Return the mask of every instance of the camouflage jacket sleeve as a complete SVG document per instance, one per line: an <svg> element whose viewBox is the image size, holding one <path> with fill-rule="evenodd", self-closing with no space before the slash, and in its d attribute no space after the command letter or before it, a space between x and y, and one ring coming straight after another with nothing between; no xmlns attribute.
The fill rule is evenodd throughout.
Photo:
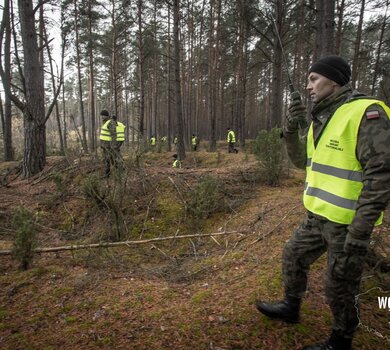
<svg viewBox="0 0 390 350"><path fill-rule="evenodd" d="M378 105L373 105L368 108L366 112L376 111L380 113L378 118L370 119L365 115L362 120L359 130L357 146L357 157L361 164L363 169L363 188L358 201L355 218L349 227L349 230L363 238L368 238L372 231L374 225L380 214L386 207L390 200L390 121L382 107Z"/></svg>
<svg viewBox="0 0 390 350"><path fill-rule="evenodd" d="M307 129L302 131L301 132L297 130L292 132L288 131L284 127L283 133L283 137L286 143L287 152L290 159L295 166L304 170L306 166L306 157L307 159L306 151Z"/></svg>

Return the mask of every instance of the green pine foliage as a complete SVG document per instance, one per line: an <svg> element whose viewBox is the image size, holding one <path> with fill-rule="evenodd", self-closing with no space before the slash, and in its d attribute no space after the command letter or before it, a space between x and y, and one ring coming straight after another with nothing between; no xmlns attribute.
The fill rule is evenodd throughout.
<svg viewBox="0 0 390 350"><path fill-rule="evenodd" d="M16 234L15 239L13 243L13 251L12 249L13 256L20 264L20 268L23 270L27 270L31 265L33 260L34 254L34 249L37 245L37 228L35 224L35 219L32 213L30 213L27 209L23 207L18 207L13 217L12 222L16 230Z"/></svg>
<svg viewBox="0 0 390 350"><path fill-rule="evenodd" d="M188 208L190 212L195 218L202 219L206 219L212 214L222 209L224 205L223 191L219 182L213 176L207 175L200 178L200 179L191 193L191 199Z"/></svg>
<svg viewBox="0 0 390 350"><path fill-rule="evenodd" d="M253 150L256 157L259 161L262 171L263 178L269 185L274 186L279 184L283 169L285 158L285 148L284 143L280 136L281 132L280 128L274 128L269 131L263 130L259 132L253 146Z"/></svg>

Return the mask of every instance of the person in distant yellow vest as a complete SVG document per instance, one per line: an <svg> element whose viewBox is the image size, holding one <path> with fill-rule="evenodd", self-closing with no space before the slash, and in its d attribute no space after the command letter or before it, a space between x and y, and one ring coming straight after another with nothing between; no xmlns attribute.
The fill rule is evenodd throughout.
<svg viewBox="0 0 390 350"><path fill-rule="evenodd" d="M273 303L261 301L256 302L257 309L270 318L282 320L291 323L299 322L301 301L306 291L308 271L311 265L327 251L328 265L325 291L333 316L332 334L322 343L303 347L303 350L350 350L352 346L352 339L359 322L359 317L355 297L360 293L359 289L365 258L374 226L382 222L383 213L390 200L390 109L383 101L352 91L350 84L351 70L349 64L339 56L325 56L312 65L309 71L307 90L313 103L312 121L306 131L304 140L307 147L302 147L300 135L303 126L307 125L307 112L300 98L291 102L283 132L289 156L295 165L306 169L306 178L303 200L307 213L306 219L295 231L292 237L285 246L283 254L283 277L285 296L282 301Z"/></svg>
<svg viewBox="0 0 390 350"><path fill-rule="evenodd" d="M150 144L152 148L152 150L155 150L156 146L157 140L155 136L156 135L152 135L152 137L150 139Z"/></svg>
<svg viewBox="0 0 390 350"><path fill-rule="evenodd" d="M227 137L228 149L228 153L238 153L238 151L235 147L236 140L234 131L229 127L227 129Z"/></svg>
<svg viewBox="0 0 390 350"><path fill-rule="evenodd" d="M178 156L179 155L175 154L172 156L174 160L172 166L174 168L181 168L182 166L181 162L178 158Z"/></svg>
<svg viewBox="0 0 390 350"><path fill-rule="evenodd" d="M193 151L197 151L198 141L198 139L196 135L194 134L192 134L191 141L192 152Z"/></svg>
<svg viewBox="0 0 390 350"><path fill-rule="evenodd" d="M114 163L114 151L112 147L112 141L116 134L116 128L115 124L110 117L108 110L102 110L100 114L102 118L102 124L100 132L100 143L103 155L103 159L105 167L105 178L110 177L111 167Z"/></svg>

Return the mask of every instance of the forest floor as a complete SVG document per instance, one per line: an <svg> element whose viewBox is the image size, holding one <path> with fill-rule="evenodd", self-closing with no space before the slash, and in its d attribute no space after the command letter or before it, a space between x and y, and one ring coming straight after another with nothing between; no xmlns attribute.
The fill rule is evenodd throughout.
<svg viewBox="0 0 390 350"><path fill-rule="evenodd" d="M270 320L258 313L254 306L255 299L274 300L282 297L281 261L283 246L306 213L301 202L304 173L290 168L278 186L272 187L262 181L258 163L250 153L228 154L223 150L217 153L200 152L188 153L182 169L171 169L171 153L147 153L141 160L126 159L126 180L101 180L102 166L100 160L84 158L49 157L44 171L32 179L24 180L17 176L17 163L1 163L0 172L3 176L0 191L0 249L9 249L18 229L12 219L18 207L24 207L33 214L38 233L38 247L51 247L94 243L104 241L135 240L196 234L221 233L215 236L177 239L111 248L88 249L36 254L31 267L23 272L11 256L0 256L0 349L154 349L241 350L258 349L293 350L325 338L331 327L331 313L326 303L322 284L326 259L325 255L312 266L307 295L303 303L301 323L292 325ZM354 342L355 349L390 349L390 310L378 308L378 296L390 297L389 275L367 265L359 299L361 323ZM196 211L200 204L192 202L197 184L208 175L217 180L217 200L207 213ZM384 224L376 231L372 249L381 250L390 230L389 209Z"/></svg>

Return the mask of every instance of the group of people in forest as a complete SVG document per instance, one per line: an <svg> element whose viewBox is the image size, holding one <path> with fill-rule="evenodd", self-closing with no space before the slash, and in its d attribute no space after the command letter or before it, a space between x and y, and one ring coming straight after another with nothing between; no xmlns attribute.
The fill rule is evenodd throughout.
<svg viewBox="0 0 390 350"><path fill-rule="evenodd" d="M116 119L118 118L114 115L110 117L110 113L106 110L102 110L100 114L102 118L102 125L100 133L100 139L105 167L105 178L109 178L112 165L116 168L121 167L123 168L123 159L120 152L120 149L125 139L125 125ZM234 131L227 127L227 135L228 153L238 153L238 151L235 147L235 135ZM192 151L197 151L201 139L196 135L192 133L191 142L191 147ZM182 164L177 154L173 154L173 159L172 168L181 168ZM157 137L153 134L149 141L151 149L155 149L157 145ZM168 139L165 135L161 139L161 143L167 143ZM174 136L173 142L176 148L177 147L178 137Z"/></svg>
<svg viewBox="0 0 390 350"><path fill-rule="evenodd" d="M381 224L384 211L390 200L390 108L382 101L352 90L350 82L351 67L341 56L325 56L310 66L306 88L312 103L310 119L301 97L290 102L282 135L285 140L289 156L295 165L306 170L306 178L303 197L303 202L307 212L303 223L297 228L285 246L282 259L282 267L284 287L284 299L276 302L257 300L255 305L259 312L272 319L277 319L289 323L301 322L301 305L306 292L309 268L321 256L327 251L327 266L325 293L333 315L332 333L323 341L317 344L304 346L302 350L352 350L352 340L359 323L359 310L356 304L356 298L359 293L364 264L374 227ZM228 153L237 153L235 133L228 127L227 132ZM105 122L102 128L102 135L106 138L105 129L118 135L118 123L112 117L112 124ZM102 144L104 154L111 156L116 153L109 153ZM180 161L175 154L175 167L179 167ZM193 146L197 147L196 140Z"/></svg>

